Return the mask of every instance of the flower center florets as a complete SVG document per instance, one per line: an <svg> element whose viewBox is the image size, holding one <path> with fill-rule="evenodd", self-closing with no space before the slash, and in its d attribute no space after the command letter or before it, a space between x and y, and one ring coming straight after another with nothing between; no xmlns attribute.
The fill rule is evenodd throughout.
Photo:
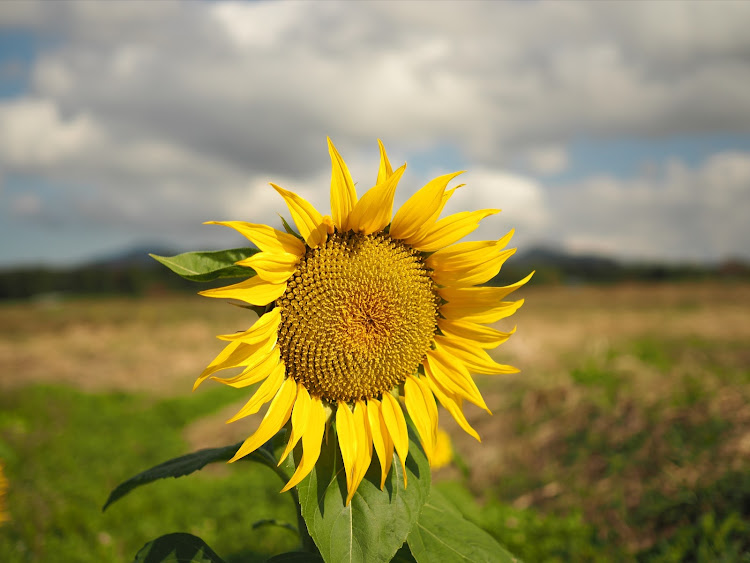
<svg viewBox="0 0 750 563"><path fill-rule="evenodd" d="M383 233L368 235L335 232L321 247L308 250L288 284L287 291L275 304L281 308L281 323L279 327L279 348L288 374L306 387L311 394L332 402L376 398L403 382L407 376L415 372L432 344L436 329L438 299L435 286L419 252Z"/></svg>

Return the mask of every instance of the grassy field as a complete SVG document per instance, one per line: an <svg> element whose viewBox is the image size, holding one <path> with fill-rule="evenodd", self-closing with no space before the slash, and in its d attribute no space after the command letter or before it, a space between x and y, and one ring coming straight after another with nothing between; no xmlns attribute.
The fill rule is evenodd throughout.
<svg viewBox="0 0 750 563"><path fill-rule="evenodd" d="M442 411L440 420L452 435L458 458L454 466L437 473L438 486L472 519L528 561L750 561L750 286L724 284L598 287L532 287L524 290L525 306L500 328L519 327L516 335L495 353L499 360L522 368L520 375L476 378L495 416L467 407L467 417L483 437L482 445L465 436ZM11 521L0 529L0 561L129 561L144 542L174 530L196 533L230 561L264 561L268 555L295 547L296 537L285 528L253 528L253 522L266 518L295 521L290 497L277 494L281 484L270 470L248 464L229 468L222 465L182 479L159 482L135 491L102 514L101 507L113 486L142 469L194 449L235 443L253 431L253 421L222 424L248 394L208 384L191 395L193 379L222 346L213 335L246 328L253 320L247 311L200 297L166 297L137 300L83 300L0 305L0 455L7 467Z"/></svg>

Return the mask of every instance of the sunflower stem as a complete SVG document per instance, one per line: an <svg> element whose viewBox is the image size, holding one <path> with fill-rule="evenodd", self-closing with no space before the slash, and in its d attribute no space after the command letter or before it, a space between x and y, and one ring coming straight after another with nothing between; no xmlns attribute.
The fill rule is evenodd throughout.
<svg viewBox="0 0 750 563"><path fill-rule="evenodd" d="M258 454L262 459L264 464L271 468L285 485L290 479L290 475L281 467L291 465L290 456L280 465L275 454L275 443L279 434L285 433L285 428L282 431L253 453ZM298 492L296 486L287 491L291 493L295 507L297 518L297 524L299 536L304 551L312 553L319 553L318 549L309 533L306 523L302 515Z"/></svg>

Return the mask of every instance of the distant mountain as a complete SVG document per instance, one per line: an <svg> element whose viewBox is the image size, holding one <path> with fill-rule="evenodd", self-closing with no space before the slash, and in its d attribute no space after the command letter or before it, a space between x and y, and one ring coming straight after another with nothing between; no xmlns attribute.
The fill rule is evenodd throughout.
<svg viewBox="0 0 750 563"><path fill-rule="evenodd" d="M538 246L514 256L513 260L517 263L564 267L571 266L571 265L586 268L615 268L620 267L620 263L613 258L594 255L571 254L560 249Z"/></svg>
<svg viewBox="0 0 750 563"><path fill-rule="evenodd" d="M684 263L634 262L619 261L611 257L589 254L573 254L557 248L539 246L520 253L507 262L500 273L491 283L508 283L511 279L525 276L530 270L535 270L534 283L612 283L620 281L646 281L650 282L688 280L700 280L712 278L750 279L750 266L746 261L730 260L717 265Z"/></svg>

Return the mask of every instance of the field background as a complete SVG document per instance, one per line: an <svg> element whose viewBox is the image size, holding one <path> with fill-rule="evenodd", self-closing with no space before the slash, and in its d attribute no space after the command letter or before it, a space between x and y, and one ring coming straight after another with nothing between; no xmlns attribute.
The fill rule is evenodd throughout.
<svg viewBox="0 0 750 563"><path fill-rule="evenodd" d="M518 325L518 333L495 353L497 360L521 367L520 375L476 377L494 417L467 405L467 416L483 438L482 445L462 433L442 409L441 421L454 439L457 461L434 476L436 483L471 518L527 561L750 561L750 283L701 283L531 287L518 292L527 302L514 317L497 325L504 330ZM295 548L296 537L285 528L251 525L265 517L295 522L291 498L278 494L281 484L268 469L251 465L215 466L196 475L153 484L133 492L103 513L101 507L113 486L142 469L195 449L234 443L253 432L253 421L223 424L250 394L208 383L191 394L193 379L222 347L214 335L247 328L254 319L248 311L196 296L165 294L133 299L49 299L0 306L0 456L6 463L11 521L0 528L0 561L129 561L145 542L167 532L187 531L201 536L228 561L264 561L270 554Z"/></svg>

